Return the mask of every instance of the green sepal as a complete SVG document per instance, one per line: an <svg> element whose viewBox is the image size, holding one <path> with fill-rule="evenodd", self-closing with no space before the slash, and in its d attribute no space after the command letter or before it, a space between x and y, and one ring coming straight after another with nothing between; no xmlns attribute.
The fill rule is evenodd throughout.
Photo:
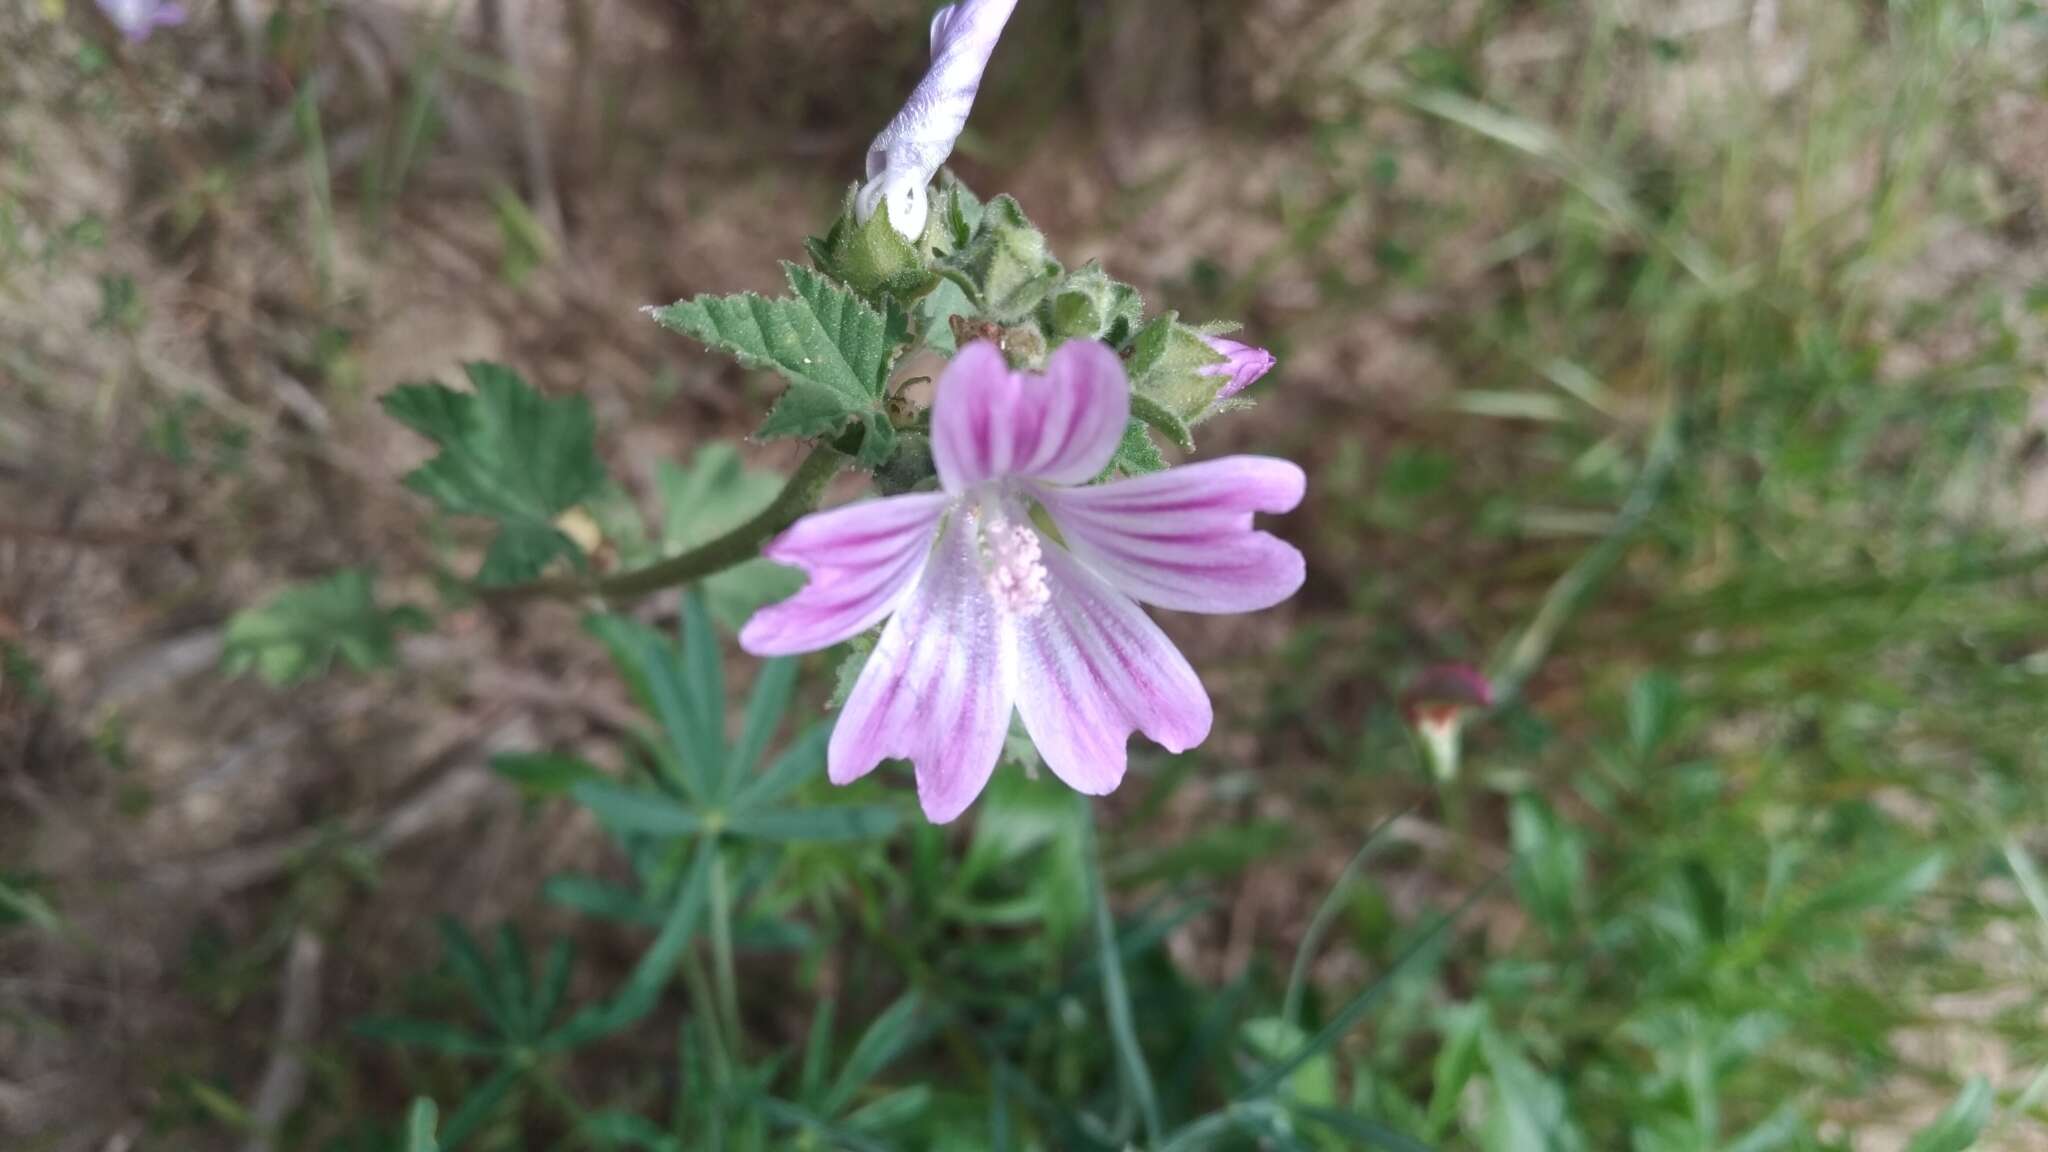
<svg viewBox="0 0 2048 1152"><path fill-rule="evenodd" d="M1225 376L1208 374L1227 360L1204 340L1202 330L1180 323L1174 313L1167 313L1148 324L1135 336L1128 365L1134 396L1142 396L1180 419L1184 424L1193 425L1210 413L1219 389L1228 382Z"/></svg>
<svg viewBox="0 0 2048 1152"><path fill-rule="evenodd" d="M1105 477L1117 475L1134 476L1143 475L1164 470L1168 465L1156 444L1152 441L1145 421L1133 418L1130 422L1109 467L1105 473Z"/></svg>
<svg viewBox="0 0 2048 1152"><path fill-rule="evenodd" d="M1183 451L1193 452L1195 446L1189 426L1179 416L1145 395L1134 392L1131 398L1131 412L1134 419L1166 436L1170 442Z"/></svg>
<svg viewBox="0 0 2048 1152"><path fill-rule="evenodd" d="M1015 199L1006 195L988 202L972 238L962 247L945 257L945 267L959 274L989 319L1008 325L1020 323L1031 317L1062 277L1062 268L1050 255L1045 236L1028 221Z"/></svg>
<svg viewBox="0 0 2048 1152"><path fill-rule="evenodd" d="M854 189L849 189L841 213L825 238L808 240L805 247L820 270L845 284L868 302L878 304L888 297L909 305L936 287L937 278L920 243L905 238L891 225L886 203L864 223L856 218Z"/></svg>
<svg viewBox="0 0 2048 1152"><path fill-rule="evenodd" d="M897 436L893 452L874 472L877 489L884 496L902 495L929 486L936 476L936 467L929 436L921 431L902 432Z"/></svg>
<svg viewBox="0 0 2048 1152"><path fill-rule="evenodd" d="M1082 339L1101 339L1115 346L1126 341L1142 321L1143 301L1137 290L1108 276L1095 261L1069 273L1058 285L1040 311L1040 322L1055 342Z"/></svg>

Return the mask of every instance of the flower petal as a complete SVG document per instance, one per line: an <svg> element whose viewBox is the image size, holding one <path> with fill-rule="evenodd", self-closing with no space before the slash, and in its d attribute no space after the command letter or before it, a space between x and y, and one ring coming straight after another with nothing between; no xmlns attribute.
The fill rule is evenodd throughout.
<svg viewBox="0 0 2048 1152"><path fill-rule="evenodd" d="M914 762L920 802L933 823L950 823L981 793L996 765L1013 712L1015 653L1008 622L984 589L967 517L955 514L915 590L883 632L839 718L828 748L828 775L835 784L845 784L866 775L884 758L905 758Z"/></svg>
<svg viewBox="0 0 2048 1152"><path fill-rule="evenodd" d="M1083 484L1099 475L1111 460L1130 418L1129 385L1121 361L1106 345L1091 341L1065 343L1050 356L1043 378L1011 372L994 344L979 341L959 351L939 379L932 411L933 452L940 478L947 492L958 494L986 481L1012 476L1034 478L1058 484Z"/></svg>
<svg viewBox="0 0 2048 1152"><path fill-rule="evenodd" d="M1079 792L1099 796L1115 789L1125 773L1128 737L1136 729L1175 754L1201 743L1209 733L1213 712L1205 689L1183 655L1137 605L1055 545L1043 553L1053 591L1051 603L1036 615L1016 620L1018 708L1037 749L1052 772Z"/></svg>
<svg viewBox="0 0 2048 1152"><path fill-rule="evenodd" d="M757 656L777 656L820 650L867 630L894 609L925 568L940 519L950 501L942 493L906 495L860 503L804 517L769 544L763 554L778 563L803 569L810 579L795 596L755 613L740 633L741 647Z"/></svg>
<svg viewBox="0 0 2048 1152"><path fill-rule="evenodd" d="M1305 572L1304 560L1296 548L1252 527L1253 512L1287 512L1298 505L1305 491L1305 475L1294 463L1267 457L1239 456L1204 462L1088 488L1037 488L1035 492L1075 555L1128 596L1169 610L1221 614L1260 610L1285 600L1301 588Z"/></svg>
<svg viewBox="0 0 2048 1152"><path fill-rule="evenodd" d="M984 72L1017 0L964 0L940 10L931 21L931 66L901 110L872 142L866 160L867 181L856 195L857 220L865 224L885 200L890 208L889 222L906 238L915 240L924 233L929 208L926 189L952 151L967 122Z"/></svg>

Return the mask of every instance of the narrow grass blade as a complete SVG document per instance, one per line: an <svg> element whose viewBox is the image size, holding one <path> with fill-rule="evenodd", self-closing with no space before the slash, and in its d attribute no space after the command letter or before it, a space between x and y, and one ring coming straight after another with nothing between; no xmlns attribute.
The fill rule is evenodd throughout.
<svg viewBox="0 0 2048 1152"><path fill-rule="evenodd" d="M1434 1152L1430 1147L1414 1137L1365 1118L1333 1109L1303 1106L1291 1109L1294 1115L1327 1129L1345 1138L1347 1147L1375 1150L1379 1152Z"/></svg>
<svg viewBox="0 0 2048 1152"><path fill-rule="evenodd" d="M1412 805L1385 818L1371 830L1330 889L1314 914L1294 957L1284 998L1281 1019L1285 1023L1292 1026L1297 1022L1308 968L1341 907L1340 899L1380 843L1380 837L1397 820L1415 810Z"/></svg>
<svg viewBox="0 0 2048 1152"><path fill-rule="evenodd" d="M1092 815L1087 825L1088 850L1087 855L1103 995L1114 1046L1125 1086L1144 1124L1147 1146L1158 1146L1162 1131L1156 1093L1137 1035L1107 895L1096 848Z"/></svg>
<svg viewBox="0 0 2048 1152"><path fill-rule="evenodd" d="M856 1094L905 1050L917 1034L921 1002L915 992L904 996L881 1014L862 1035L825 1098L824 1112L836 1116L848 1107Z"/></svg>
<svg viewBox="0 0 2048 1152"><path fill-rule="evenodd" d="M1408 962L1434 944L1438 937L1462 918L1506 873L1497 871L1397 957L1391 970L1351 1000L1319 1031L1290 1056L1270 1066L1242 1095L1254 1099L1270 1094L1304 1064L1331 1048L1360 1021L1389 988Z"/></svg>

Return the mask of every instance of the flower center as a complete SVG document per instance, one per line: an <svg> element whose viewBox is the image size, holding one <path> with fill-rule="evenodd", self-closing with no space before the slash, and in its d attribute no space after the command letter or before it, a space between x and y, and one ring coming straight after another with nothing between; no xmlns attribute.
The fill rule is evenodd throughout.
<svg viewBox="0 0 2048 1152"><path fill-rule="evenodd" d="M986 588L998 605L1011 614L1025 618L1036 615L1052 599L1038 535L1027 525L1014 523L997 510L975 515L978 554Z"/></svg>

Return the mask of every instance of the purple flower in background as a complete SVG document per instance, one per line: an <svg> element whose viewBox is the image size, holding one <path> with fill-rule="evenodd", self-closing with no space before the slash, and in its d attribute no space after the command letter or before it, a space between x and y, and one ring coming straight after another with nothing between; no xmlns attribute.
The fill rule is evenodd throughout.
<svg viewBox="0 0 2048 1152"><path fill-rule="evenodd" d="M143 41L158 29L183 23L187 15L182 5L171 0L96 0L100 9L131 43Z"/></svg>
<svg viewBox="0 0 2048 1152"><path fill-rule="evenodd" d="M1203 340L1216 352L1225 358L1225 362L1202 369L1204 375L1229 377L1228 381L1218 389L1215 399L1219 401L1230 398L1265 376L1276 365L1276 358L1268 350L1219 336L1204 336Z"/></svg>
<svg viewBox="0 0 2048 1152"><path fill-rule="evenodd" d="M866 157L866 181L856 196L856 218L865 224L886 200L891 225L904 236L915 239L923 234L928 216L927 188L952 151L968 119L983 75L1016 0L962 0L937 12L931 26L931 66L902 109L873 141Z"/></svg>
<svg viewBox="0 0 2048 1152"><path fill-rule="evenodd" d="M1052 354L1043 377L1012 372L994 346L983 341L961 349L940 377L932 411L932 445L942 491L870 501L805 517L764 550L775 561L804 569L810 581L795 597L757 613L740 634L742 646L755 655L795 654L830 647L888 619L831 736L827 766L833 783L850 784L890 757L913 760L923 811L936 824L955 819L981 793L996 765L1015 709L1051 772L1081 793L1105 795L1120 783L1133 730L1178 753L1205 740L1212 722L1211 701L1192 667L1138 604L1221 615L1264 609L1291 597L1305 579L1299 551L1252 526L1254 513L1291 511L1304 495L1305 474L1289 461L1253 456L1229 457L1084 488L1109 465L1130 418L1130 388L1120 358L1100 342L1068 342Z"/></svg>

